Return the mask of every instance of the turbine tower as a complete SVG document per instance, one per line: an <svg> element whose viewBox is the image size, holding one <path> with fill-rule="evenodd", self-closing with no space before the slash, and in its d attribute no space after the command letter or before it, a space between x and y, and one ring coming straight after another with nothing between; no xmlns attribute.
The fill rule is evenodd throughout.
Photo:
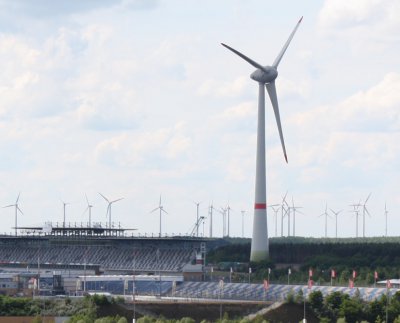
<svg viewBox="0 0 400 323"><path fill-rule="evenodd" d="M366 206L367 203L372 193L370 193L362 206L363 225L363 238L365 238L365 216L367 213L369 217L370 215L370 214Z"/></svg>
<svg viewBox="0 0 400 323"><path fill-rule="evenodd" d="M161 196L160 194L159 205L159 206L151 211L150 213L155 212L157 210L159 210L159 237L161 237L162 233L162 220L161 222L162 212L163 212L167 214L169 213L163 208L161 200Z"/></svg>
<svg viewBox="0 0 400 323"><path fill-rule="evenodd" d="M18 226L17 223L18 213L19 211L22 215L23 214L22 210L19 207L18 203L20 195L20 193L19 193L16 200L15 204L8 205L3 207L3 208L14 207L15 207L15 236L17 236L18 235L17 230Z"/></svg>
<svg viewBox="0 0 400 323"><path fill-rule="evenodd" d="M90 204L88 198L86 194L85 195L86 200L87 204L87 207L83 213L86 213L84 212L88 211L89 217L89 229L91 226L91 210L93 206L94 205Z"/></svg>
<svg viewBox="0 0 400 323"><path fill-rule="evenodd" d="M304 208L300 206L295 206L293 196L292 197L292 205L291 209L293 210L293 236L296 236L295 225L296 216L296 212L301 213L299 214L303 214L302 212L297 209Z"/></svg>
<svg viewBox="0 0 400 323"><path fill-rule="evenodd" d="M330 217L327 211L328 210L327 203L326 204L326 205L324 213L323 212L320 216L319 214L319 217L324 216L325 218L325 238L327 238L327 225L328 217Z"/></svg>
<svg viewBox="0 0 400 323"><path fill-rule="evenodd" d="M250 261L260 261L268 259L269 255L268 232L267 228L266 195L266 174L265 151L265 87L266 87L273 107L278 128L281 143L285 159L287 163L287 156L283 137L275 83L278 73L277 69L280 62L292 39L302 20L301 18L296 25L282 49L271 66L264 66L258 63L231 47L225 44L221 44L257 69L249 76L259 84L258 113L257 140L256 175L255 192L255 203L254 210L253 233L251 247Z"/></svg>
<svg viewBox="0 0 400 323"><path fill-rule="evenodd" d="M338 237L337 232L338 216L343 210L338 211L334 211L334 210L330 208L330 210L335 216L335 238L337 238Z"/></svg>
<svg viewBox="0 0 400 323"><path fill-rule="evenodd" d="M99 193L108 204L106 214L106 218L108 215L109 221L109 229L111 229L112 218L111 217L111 210L112 204L119 201L123 199L124 198L119 198L111 201L104 196L104 195L99 192Z"/></svg>
<svg viewBox="0 0 400 323"><path fill-rule="evenodd" d="M280 205L278 204L273 204L275 205L270 205L268 206L272 208L274 212L275 232L275 236L276 238L278 234L277 231L278 233L278 228L277 224L278 220L278 216L277 213L278 213L280 209Z"/></svg>
<svg viewBox="0 0 400 323"><path fill-rule="evenodd" d="M63 204L63 226L65 229L66 217L66 205L71 204L67 202L66 202L62 200L61 201Z"/></svg>
<svg viewBox="0 0 400 323"><path fill-rule="evenodd" d="M213 203L211 203L211 205L209 207L209 211L208 215L209 213L210 222L209 233L209 237L212 238L213 236L213 210L215 209L213 205Z"/></svg>

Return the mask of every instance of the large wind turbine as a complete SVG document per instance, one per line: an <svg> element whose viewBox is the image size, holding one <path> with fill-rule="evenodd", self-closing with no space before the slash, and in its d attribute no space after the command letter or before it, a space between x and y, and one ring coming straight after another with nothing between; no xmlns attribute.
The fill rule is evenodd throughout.
<svg viewBox="0 0 400 323"><path fill-rule="evenodd" d="M119 201L123 199L124 198L119 198L111 201L104 196L104 195L99 192L99 193L104 199L108 204L106 214L106 218L108 214L109 222L109 229L111 229L112 218L111 217L111 210L112 204Z"/></svg>
<svg viewBox="0 0 400 323"><path fill-rule="evenodd" d="M18 235L17 231L18 227L17 222L18 213L19 211L22 215L23 214L22 210L19 207L18 203L20 195L20 193L19 193L16 200L15 204L8 205L3 207L3 208L14 207L15 207L15 235L16 237Z"/></svg>
<svg viewBox="0 0 400 323"><path fill-rule="evenodd" d="M266 210L266 176L265 153L265 90L264 86L266 87L273 107L278 128L281 143L285 159L287 163L287 156L283 136L276 90L275 81L278 75L277 69L280 62L302 20L302 17L296 25L282 49L271 66L264 66L258 63L231 47L225 44L221 44L256 68L256 70L249 76L259 84L258 113L257 142L256 175L254 217L250 261L259 261L268 259L269 251Z"/></svg>

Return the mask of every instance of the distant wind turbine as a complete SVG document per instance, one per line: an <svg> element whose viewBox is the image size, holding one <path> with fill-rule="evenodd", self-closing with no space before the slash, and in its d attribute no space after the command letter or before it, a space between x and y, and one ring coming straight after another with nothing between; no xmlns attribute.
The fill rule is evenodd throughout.
<svg viewBox="0 0 400 323"><path fill-rule="evenodd" d="M385 235L387 238L388 232L388 211L386 205L386 201L385 203L385 212L384 210L385 218Z"/></svg>
<svg viewBox="0 0 400 323"><path fill-rule="evenodd" d="M278 204L273 204L275 205L270 205L268 206L272 208L274 212L275 232L275 237L279 236L278 235L278 229L277 231L278 227L277 223L278 221L278 215L277 215L280 209L280 205Z"/></svg>
<svg viewBox="0 0 400 323"><path fill-rule="evenodd" d="M210 222L209 233L209 237L212 238L213 236L213 212L215 209L213 205L213 202L211 202L211 205L209 207L209 214Z"/></svg>
<svg viewBox="0 0 400 323"><path fill-rule="evenodd" d="M326 205L324 213L323 212L320 216L319 214L319 217L324 216L325 216L325 238L327 238L327 225L328 217L330 217L327 211L328 210L327 203L326 204Z"/></svg>
<svg viewBox="0 0 400 323"><path fill-rule="evenodd" d="M338 216L343 210L338 211L334 211L334 210L330 208L330 210L335 216L335 235L336 239L338 236L337 232Z"/></svg>
<svg viewBox="0 0 400 323"><path fill-rule="evenodd" d="M63 204L63 227L65 227L66 219L66 205L71 204L67 202L64 202L62 199L61 201Z"/></svg>
<svg viewBox="0 0 400 323"><path fill-rule="evenodd" d="M121 200L125 198L120 198L110 201L109 199L99 192L99 193L108 204L106 214L106 218L108 214L109 224L109 228L111 229L112 220L111 215L111 210L112 204Z"/></svg>
<svg viewBox="0 0 400 323"><path fill-rule="evenodd" d="M88 198L86 194L85 195L86 200L87 204L87 207L83 213L86 213L84 212L88 211L89 219L89 229L91 226L91 210L93 206L94 205L90 204Z"/></svg>
<svg viewBox="0 0 400 323"><path fill-rule="evenodd" d="M14 207L15 207L15 236L19 235L18 234L17 231L18 227L17 220L18 216L18 212L21 212L19 213L23 214L22 210L19 208L19 204L18 204L20 196L20 193L19 193L16 200L15 204L11 204L3 207L3 208Z"/></svg>
<svg viewBox="0 0 400 323"><path fill-rule="evenodd" d="M372 193L370 193L366 199L363 205L361 205L362 207L363 224L363 238L365 238L365 216L367 213L369 217L370 215L370 214L366 206L367 203Z"/></svg>
<svg viewBox="0 0 400 323"><path fill-rule="evenodd" d="M296 212L301 213L299 214L304 214L300 211L297 210L304 207L299 206L295 206L293 196L292 197L292 205L291 209L293 210L293 236L295 236L296 235L295 230L295 226Z"/></svg>
<svg viewBox="0 0 400 323"><path fill-rule="evenodd" d="M197 215L196 220L197 225L196 230L196 237L200 236L199 235L199 206L201 202L193 202L196 206L196 217Z"/></svg>
<svg viewBox="0 0 400 323"><path fill-rule="evenodd" d="M288 211L285 207L285 205L288 206L288 203L286 201L286 197L288 192L287 191L282 199L281 206L281 237L283 237L283 224L284 218L286 215Z"/></svg>
<svg viewBox="0 0 400 323"><path fill-rule="evenodd" d="M359 207L361 206L361 202L360 200L358 204L355 204L349 205L353 207L353 210L351 210L355 213L356 221L356 238L358 238L358 233L359 223L358 225L359 219Z"/></svg>
<svg viewBox="0 0 400 323"><path fill-rule="evenodd" d="M269 256L268 236L266 210L267 207L266 202L266 174L265 151L265 86L267 90L272 104L285 160L288 161L283 135L280 117L275 81L278 75L278 66L290 43L302 20L302 17L296 25L282 49L271 66L263 66L240 52L227 45L222 43L222 45L246 61L256 69L249 77L258 83L259 90L258 105L257 147L256 170L255 200L254 210L253 233L251 246L250 261L256 261L267 260Z"/></svg>
<svg viewBox="0 0 400 323"><path fill-rule="evenodd" d="M168 213L164 208L161 201L161 196L160 194L159 204L157 208L153 209L150 213L152 213L156 211L157 210L159 210L159 237L161 237L162 233L162 213L168 214Z"/></svg>

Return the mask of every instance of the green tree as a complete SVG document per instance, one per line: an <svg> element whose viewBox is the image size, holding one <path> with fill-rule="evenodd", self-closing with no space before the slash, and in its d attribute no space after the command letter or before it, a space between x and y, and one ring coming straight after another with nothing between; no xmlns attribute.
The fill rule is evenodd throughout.
<svg viewBox="0 0 400 323"><path fill-rule="evenodd" d="M339 312L340 316L345 318L347 323L355 323L360 320L363 316L362 306L360 302L354 299L350 298L349 299L345 299L341 305L340 310Z"/></svg>

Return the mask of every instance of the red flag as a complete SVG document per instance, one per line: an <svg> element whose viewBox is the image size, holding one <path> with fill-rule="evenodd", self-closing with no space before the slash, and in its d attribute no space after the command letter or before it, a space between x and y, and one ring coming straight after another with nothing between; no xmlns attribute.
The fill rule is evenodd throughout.
<svg viewBox="0 0 400 323"><path fill-rule="evenodd" d="M354 288L354 281L350 279L349 280L349 288Z"/></svg>
<svg viewBox="0 0 400 323"><path fill-rule="evenodd" d="M391 284L390 280L387 280L386 285L387 288L392 288L392 284Z"/></svg>
<svg viewBox="0 0 400 323"><path fill-rule="evenodd" d="M357 273L354 269L352 275L352 276L354 280L357 276Z"/></svg>
<svg viewBox="0 0 400 323"><path fill-rule="evenodd" d="M269 283L268 280L264 280L263 283L264 288L266 291L269 287Z"/></svg>
<svg viewBox="0 0 400 323"><path fill-rule="evenodd" d="M331 278L336 278L336 272L333 268L331 271Z"/></svg>
<svg viewBox="0 0 400 323"><path fill-rule="evenodd" d="M313 280L309 279L308 284L308 289L311 289L313 285Z"/></svg>
<svg viewBox="0 0 400 323"><path fill-rule="evenodd" d="M309 278L313 276L313 271L310 267L309 272Z"/></svg>
<svg viewBox="0 0 400 323"><path fill-rule="evenodd" d="M376 270L374 273L374 279L378 279L378 273Z"/></svg>

